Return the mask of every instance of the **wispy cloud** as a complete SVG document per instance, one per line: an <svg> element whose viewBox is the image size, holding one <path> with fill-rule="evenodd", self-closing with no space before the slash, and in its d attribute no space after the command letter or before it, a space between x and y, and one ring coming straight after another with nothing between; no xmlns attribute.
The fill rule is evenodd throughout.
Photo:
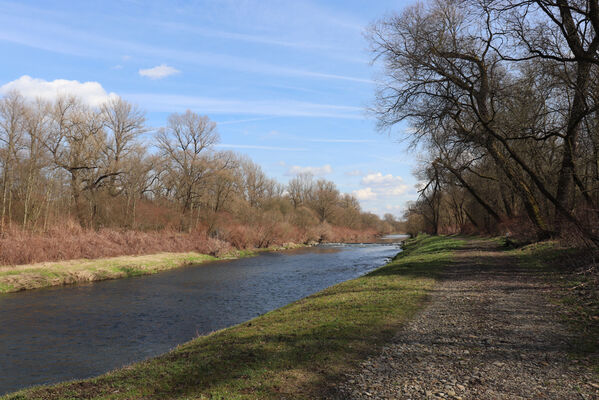
<svg viewBox="0 0 599 400"><path fill-rule="evenodd" d="M191 33L197 34L202 36L239 41L294 48L319 49L330 49L331 45L325 45L318 43L301 41L281 40L266 36L245 33L241 33L219 30L187 25L179 22L151 21L145 21L159 27Z"/></svg>
<svg viewBox="0 0 599 400"><path fill-rule="evenodd" d="M155 26L215 38L278 46L321 51L322 54L328 55L335 52L348 54L346 49L352 45L348 40L360 40L366 22L348 14L338 7L326 7L311 1L282 2L278 1L250 1L225 0L212 3L210 8L197 1L179 7L179 14L183 13L191 18L181 18L175 15L165 15L161 20L139 21L140 24L149 23ZM220 21L218 30L211 27L213 21ZM204 18L204 23L196 23ZM221 19L226 15L226 21Z"/></svg>
<svg viewBox="0 0 599 400"><path fill-rule="evenodd" d="M260 117L258 118L251 118L234 120L217 122L218 125L223 125L238 124L250 122L262 121L267 120L271 120L276 118L278 117Z"/></svg>
<svg viewBox="0 0 599 400"><path fill-rule="evenodd" d="M200 113L215 114L236 114L263 115L283 117L315 117L349 119L363 119L362 109L358 107L304 102L289 100L245 100L227 99L169 94L135 93L123 93L121 97L139 104L151 111L168 112L178 112L184 109L191 109Z"/></svg>
<svg viewBox="0 0 599 400"><path fill-rule="evenodd" d="M373 140L361 139L308 139L306 140L310 142L327 143L370 143L374 142Z"/></svg>
<svg viewBox="0 0 599 400"><path fill-rule="evenodd" d="M411 166L413 162L406 157L388 157L375 155L371 155L368 157L378 160L383 161L387 163L391 163L400 164Z"/></svg>
<svg viewBox="0 0 599 400"><path fill-rule="evenodd" d="M0 33L0 40L58 53L93 58L111 58L115 51L131 54L137 54L142 56L159 57L166 60L174 61L178 64L185 63L258 74L269 75L289 76L372 84L373 80L365 78L310 70L289 66L285 66L259 61L253 58L246 58L233 55L200 51L190 51L161 47L96 35L80 30L71 29L61 25L44 22L34 19L18 16L0 14L0 24L4 27ZM24 26L29 27L26 31L21 28Z"/></svg>
<svg viewBox="0 0 599 400"><path fill-rule="evenodd" d="M357 169L355 170L353 170L345 172L345 175L350 176L360 176L362 175L362 171Z"/></svg>
<svg viewBox="0 0 599 400"><path fill-rule="evenodd" d="M282 151L306 151L309 149L303 148L288 147L268 146L254 145L232 144L217 144L216 147L226 148L247 149L269 150Z"/></svg>
<svg viewBox="0 0 599 400"><path fill-rule="evenodd" d="M173 75L180 73L180 71L173 67L165 64L160 65L146 69L139 69L139 75L145 77L156 80L157 79L162 79L167 77Z"/></svg>

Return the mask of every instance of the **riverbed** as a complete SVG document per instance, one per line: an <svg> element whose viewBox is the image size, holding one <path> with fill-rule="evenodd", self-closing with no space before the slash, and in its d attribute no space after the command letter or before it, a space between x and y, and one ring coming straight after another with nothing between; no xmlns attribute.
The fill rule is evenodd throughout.
<svg viewBox="0 0 599 400"><path fill-rule="evenodd" d="M358 277L382 265L400 250L398 243L377 243L373 244L334 244L261 254L255 257L229 261L220 261L182 268L154 275L65 287L57 287L0 295L0 395L29 386L90 377L166 352L177 345L200 335L240 323L304 297L340 282ZM403 237L392 237L390 242L397 241Z"/></svg>

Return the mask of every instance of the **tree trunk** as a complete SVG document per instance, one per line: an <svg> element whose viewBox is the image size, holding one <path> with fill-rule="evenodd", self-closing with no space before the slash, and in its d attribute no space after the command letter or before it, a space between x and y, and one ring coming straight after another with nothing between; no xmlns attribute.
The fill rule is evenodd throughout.
<svg viewBox="0 0 599 400"><path fill-rule="evenodd" d="M81 194L80 185L77 172L75 171L71 171L71 184L72 194L74 203L76 218L77 216L78 221L82 227L86 227L86 220L85 213L83 207L81 203Z"/></svg>
<svg viewBox="0 0 599 400"><path fill-rule="evenodd" d="M560 207L556 207L555 215L556 225L556 232L561 232L566 221L566 217L563 210L570 213L574 210L575 178L576 146L579 134L581 123L587 112L585 103L586 93L589 83L589 76L591 68L591 63L581 61L578 65L576 76L576 82L573 102L568 120L567 127L564 139L562 160L558 178L556 200Z"/></svg>

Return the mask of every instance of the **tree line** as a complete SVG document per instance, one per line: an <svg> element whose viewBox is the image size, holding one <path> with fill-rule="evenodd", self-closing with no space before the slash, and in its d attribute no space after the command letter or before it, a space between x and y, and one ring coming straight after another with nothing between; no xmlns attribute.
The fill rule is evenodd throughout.
<svg viewBox="0 0 599 400"><path fill-rule="evenodd" d="M44 231L66 219L72 219L86 229L111 228L141 230L155 230L168 229L186 232L202 228L211 237L218 237L227 226L236 225L271 228L303 230L330 225L356 230L386 231L393 228L374 214L361 211L358 201L352 196L340 193L333 182L303 174L295 177L285 186L267 176L261 167L245 156L228 151L218 151L215 147L219 140L216 123L206 117L190 111L170 115L165 126L153 131L146 125L145 113L138 107L118 97L111 98L99 107L91 107L76 97L62 96L52 101L28 100L15 91L5 95L0 101L0 231L15 225L34 231Z"/></svg>
<svg viewBox="0 0 599 400"><path fill-rule="evenodd" d="M375 59L383 68L374 109L381 129L391 128L403 120L411 125L404 136L425 155L416 171L421 182L419 199L411 204L405 215L409 231L448 232L475 231L518 234L535 239L559 237L599 246L599 0L431 0L406 8L402 13L386 17L371 26L368 34Z"/></svg>

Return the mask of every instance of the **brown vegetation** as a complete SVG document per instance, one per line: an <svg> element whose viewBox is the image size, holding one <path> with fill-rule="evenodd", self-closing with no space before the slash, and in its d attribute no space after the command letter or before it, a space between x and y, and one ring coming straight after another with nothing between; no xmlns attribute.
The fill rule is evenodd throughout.
<svg viewBox="0 0 599 400"><path fill-rule="evenodd" d="M84 258L90 259L128 255L150 254L164 252L183 252L194 251L199 253L216 255L231 250L230 244L220 240L206 237L202 232L182 233L174 231L146 232L125 230L103 229L98 230L84 229L75 223L71 223L60 226L56 226L43 233L32 232L24 230L19 227L12 227L6 230L0 238L0 265L10 265L27 264L48 261L70 260Z"/></svg>
<svg viewBox="0 0 599 400"><path fill-rule="evenodd" d="M385 69L385 79L380 82L376 112L381 127L388 128L404 120L410 121L409 138L426 151L426 158L417 171L422 183L419 200L411 205L406 215L409 232L467 232L472 231L511 234L534 240L556 237L586 245L599 246L599 7L598 1L562 0L472 0L450 1L431 0L405 9L403 13L385 18L371 27L370 37L376 59L381 60Z"/></svg>
<svg viewBox="0 0 599 400"><path fill-rule="evenodd" d="M290 224L280 223L270 226L259 225L251 226L235 223L220 226L218 238L207 235L207 231L201 227L191 232L181 232L174 230L146 231L120 230L105 228L96 230L82 228L75 223L54 226L45 232L34 232L13 226L6 229L0 237L0 265L15 265L51 261L69 260L85 258L91 259L129 255L138 255L168 252L174 253L183 252L193 252L218 256L228 253L235 249L249 249L282 246L294 243L305 244L322 241L333 242L358 242L371 241L378 234L376 230L357 230L325 224L316 225L308 229L300 229Z"/></svg>

